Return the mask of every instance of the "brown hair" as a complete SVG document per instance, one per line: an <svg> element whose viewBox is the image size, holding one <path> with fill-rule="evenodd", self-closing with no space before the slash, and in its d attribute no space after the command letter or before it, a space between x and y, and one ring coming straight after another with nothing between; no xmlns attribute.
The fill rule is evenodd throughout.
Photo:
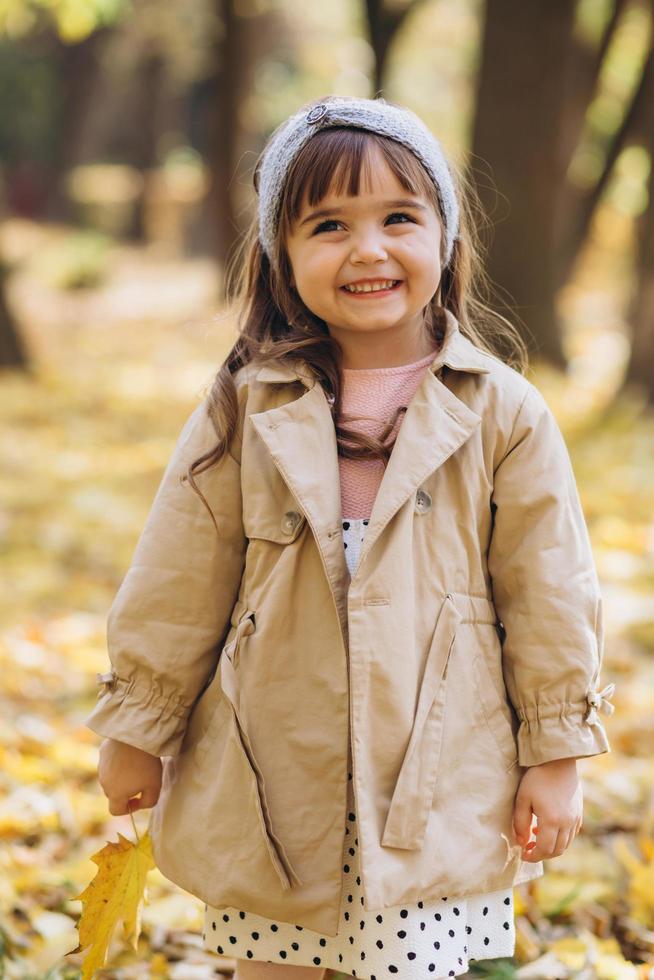
<svg viewBox="0 0 654 980"><path fill-rule="evenodd" d="M290 283L292 270L284 244L290 228L299 215L305 195L312 208L330 192L358 195L362 166L369 168L370 151L375 144L405 191L425 195L432 203L443 228L443 218L434 184L416 156L396 140L369 131L346 127L332 127L320 130L301 148L291 165L281 198L279 226L271 263L258 240L258 217L256 213L227 270L227 301L236 305L238 338L216 374L208 395L208 410L219 438L215 447L191 463L186 477L199 494L193 476L216 464L230 448L238 426L237 389L231 376L247 363L288 362L302 358L314 372L331 401L339 454L345 457L388 460L394 442L385 443L405 405L388 422L379 440L346 428L342 423L339 371L342 360L341 345L330 336L326 324L308 309ZM474 187L450 164L460 209L459 231L448 266L442 273L438 290L425 309L425 328L439 350L445 330L445 308L455 315L462 333L480 348L501 358L498 347L505 347L504 359L523 374L527 366L527 349L515 328L482 300L490 285L483 268L475 212L484 220L483 211ZM254 170L254 185L257 190L261 155ZM445 239L441 234L441 264Z"/></svg>

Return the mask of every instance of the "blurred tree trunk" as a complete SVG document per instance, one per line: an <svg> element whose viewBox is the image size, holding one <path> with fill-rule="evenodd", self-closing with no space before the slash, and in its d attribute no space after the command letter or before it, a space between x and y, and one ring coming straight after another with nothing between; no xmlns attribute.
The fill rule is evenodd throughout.
<svg viewBox="0 0 654 980"><path fill-rule="evenodd" d="M630 357L625 380L644 386L649 404L654 404L654 205L654 165L650 165L649 194L650 205L639 221L639 249L637 261L637 273L636 290L629 321L633 324L633 338ZM654 160L654 139L651 148L651 159Z"/></svg>
<svg viewBox="0 0 654 980"><path fill-rule="evenodd" d="M194 252L208 252L216 258L223 272L219 287L224 298L224 271L236 244L252 215L252 205L256 206L256 196L251 184L251 172L255 158L262 148L266 136L252 111L243 111L244 104L251 93L254 71L272 57L292 64L296 56L297 41L288 15L273 5L260 12L260 5L250 0L213 0L222 29L214 44L213 71L195 84L189 94L188 114L192 145L202 154L210 174L209 189L198 219L192 230L192 248Z"/></svg>
<svg viewBox="0 0 654 980"><path fill-rule="evenodd" d="M85 39L75 44L63 42L54 31L48 39L59 64L58 76L61 82L60 122L57 128L58 139L53 151L51 183L51 192L47 200L45 217L51 220L67 222L71 220L71 208L65 185L66 177L78 158L78 139L87 114L91 109L96 77L101 70L99 55L101 49L113 28L102 27L96 30Z"/></svg>
<svg viewBox="0 0 654 980"><path fill-rule="evenodd" d="M16 324L6 301L6 288L7 268L0 257L0 368L19 368L26 369L28 365L28 359Z"/></svg>
<svg viewBox="0 0 654 980"><path fill-rule="evenodd" d="M588 107L594 97L603 63L628 4L626 0L615 0L595 48L584 45L574 35L574 4L539 0L527 6L513 0L488 0L473 143L473 156L489 162L494 183L505 204L496 208L494 193L473 173L483 203L497 225L488 263L491 277L525 313L525 319L540 354L561 367L564 361L559 323L556 313L556 294L570 277L621 149L643 128L643 108L646 70L634 91L622 122L608 138L603 171L594 185L580 189L565 178L584 127Z"/></svg>
<svg viewBox="0 0 654 980"><path fill-rule="evenodd" d="M244 17L237 12L238 0L216 0L223 26L222 35L217 41L215 55L215 71L208 81L211 110L208 160L211 176L206 212L210 227L212 251L223 271L240 231L231 185L236 175L241 136L239 110L248 88L252 66L250 35L253 19ZM224 294L224 274L221 287Z"/></svg>
<svg viewBox="0 0 654 980"><path fill-rule="evenodd" d="M556 257L560 231L559 201L567 164L561 125L570 91L569 81L575 48L572 38L575 5L564 0L487 0L478 83L477 108L472 141L473 156L489 162L493 180L502 201L498 216L492 191L472 173L485 210L496 223L487 266L490 277L515 300L517 316L524 314L530 332L536 339L538 354L561 366L564 362L555 304L557 277ZM531 347L530 336L524 338Z"/></svg>
<svg viewBox="0 0 654 980"><path fill-rule="evenodd" d="M78 44L67 45L54 35L53 40L59 51L62 104L61 140L56 152L52 194L47 206L47 216L53 220L74 221L64 181L71 169L80 162L80 145L87 116L95 99L102 94L99 57L101 46L111 39L111 29L100 29ZM137 170L143 179L141 190L136 199L126 234L130 240L141 242L145 239L144 214L148 180L157 163L156 149L160 128L160 105L166 77L166 54L160 38L151 36L135 41L140 47L138 65L133 78L133 90L129 103L129 113L113 146L109 145L104 152L113 153Z"/></svg>
<svg viewBox="0 0 654 980"><path fill-rule="evenodd" d="M389 5L383 0L366 0L365 7L369 39L374 55L373 80L373 97L382 94L388 56L393 40L405 21L408 15L426 0L406 0L401 4L393 3Z"/></svg>
<svg viewBox="0 0 654 980"><path fill-rule="evenodd" d="M135 202L127 235L130 240L143 242L146 238L145 219L145 204L148 194L148 183L158 163L157 156L157 140L160 130L159 122L160 118L159 107L166 76L166 59L162 51L152 48L144 53L136 79L137 88L136 103L134 110L138 115L138 125L133 128L133 137L130 143L129 161L139 172L142 178L142 185Z"/></svg>
<svg viewBox="0 0 654 980"><path fill-rule="evenodd" d="M629 317L633 327L633 340L624 383L634 382L644 387L650 404L654 403L654 62L651 51L644 77L641 120L645 146L649 153L650 164L648 187L648 206L637 222L636 286Z"/></svg>

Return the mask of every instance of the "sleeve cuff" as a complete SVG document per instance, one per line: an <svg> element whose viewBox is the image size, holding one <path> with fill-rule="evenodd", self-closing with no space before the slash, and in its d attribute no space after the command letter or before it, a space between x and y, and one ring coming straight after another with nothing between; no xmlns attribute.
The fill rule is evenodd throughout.
<svg viewBox="0 0 654 980"><path fill-rule="evenodd" d="M133 679L129 681L118 676L115 671L111 670L104 674L97 673L97 680L102 689L98 692L98 701L90 714L84 721L84 726L104 737L114 739L141 749L156 757L178 755L187 725L187 721L191 706L186 706L178 700L167 698L152 686L141 686Z"/></svg>
<svg viewBox="0 0 654 980"><path fill-rule="evenodd" d="M566 702L554 708L550 706L537 706L518 709L520 724L517 735L519 766L531 767L562 758L581 758L605 753L611 750L607 735L599 716L600 712L610 716L616 707L608 700L613 694L616 686L612 682L601 691L594 689L589 690L584 700L577 702Z"/></svg>

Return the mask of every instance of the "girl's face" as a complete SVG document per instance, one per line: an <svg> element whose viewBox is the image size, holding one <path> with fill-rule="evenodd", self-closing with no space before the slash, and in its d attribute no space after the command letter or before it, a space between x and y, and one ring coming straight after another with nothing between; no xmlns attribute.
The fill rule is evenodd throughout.
<svg viewBox="0 0 654 980"><path fill-rule="evenodd" d="M407 356L423 357L432 347L425 335L423 311L438 289L441 275L440 251L441 235L440 221L432 203L425 196L408 194L388 166L378 148L373 146L369 181L366 185L364 169L359 196L329 194L316 208L307 207L306 199L285 243L293 273L292 282L305 305L318 317L325 321L331 335L342 344L345 366L381 366ZM347 290L347 285L385 286L377 291L358 293Z"/></svg>

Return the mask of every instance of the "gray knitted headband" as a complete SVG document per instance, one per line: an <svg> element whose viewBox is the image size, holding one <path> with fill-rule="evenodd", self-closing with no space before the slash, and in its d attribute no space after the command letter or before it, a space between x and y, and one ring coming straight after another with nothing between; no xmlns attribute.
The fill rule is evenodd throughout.
<svg viewBox="0 0 654 980"><path fill-rule="evenodd" d="M391 104L380 98L374 99L327 96L316 102L307 104L275 130L261 156L255 170L255 184L259 197L259 239L268 258L272 259L274 242L279 218L279 210L284 183L291 164L301 148L318 130L338 126L358 128L391 137L411 150L424 166L435 184L445 224L444 232L446 241L444 268L449 262L459 225L459 209L450 171L439 142L418 116L409 109Z"/></svg>

